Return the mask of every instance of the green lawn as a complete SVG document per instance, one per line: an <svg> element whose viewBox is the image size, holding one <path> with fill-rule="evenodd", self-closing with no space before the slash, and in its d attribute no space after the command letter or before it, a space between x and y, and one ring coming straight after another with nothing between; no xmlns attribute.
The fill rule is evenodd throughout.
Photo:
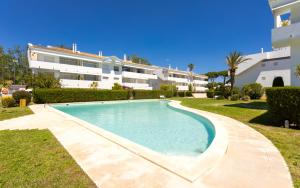
<svg viewBox="0 0 300 188"><path fill-rule="evenodd" d="M18 107L7 108L3 108L0 104L0 121L2 120L9 119L22 116L32 114L32 110L31 112L30 108L26 107L22 108Z"/></svg>
<svg viewBox="0 0 300 188"><path fill-rule="evenodd" d="M49 130L5 130L0 132L0 187L96 187L95 185L76 163L72 158L59 143Z"/></svg>
<svg viewBox="0 0 300 188"><path fill-rule="evenodd" d="M227 116L233 118L242 122L249 125L264 135L272 141L274 145L278 148L285 159L290 169L294 183L296 188L300 188L300 130L296 130L277 127L275 127L276 123L272 122L272 115L267 112L267 103L261 100L249 101L250 102L222 100L206 99L182 98L176 98L174 99L182 101L182 105L219 114Z"/></svg>
<svg viewBox="0 0 300 188"><path fill-rule="evenodd" d="M3 120L9 119L22 116L32 114L33 112L29 109L31 108L26 107L22 108L18 107L4 108L2 107L1 100L1 96L0 98L0 121Z"/></svg>

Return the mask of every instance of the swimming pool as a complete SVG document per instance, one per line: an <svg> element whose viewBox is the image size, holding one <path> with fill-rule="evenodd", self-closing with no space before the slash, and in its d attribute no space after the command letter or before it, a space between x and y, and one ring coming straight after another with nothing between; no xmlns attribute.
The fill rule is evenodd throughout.
<svg viewBox="0 0 300 188"><path fill-rule="evenodd" d="M169 101L163 100L156 100L152 101L126 101L110 103L67 104L51 105L56 109L85 121L96 126L148 148L163 154L170 155L175 155L196 156L202 153L208 148L215 136L215 130L213 125L210 121L203 117L194 113L172 107L168 105Z"/></svg>

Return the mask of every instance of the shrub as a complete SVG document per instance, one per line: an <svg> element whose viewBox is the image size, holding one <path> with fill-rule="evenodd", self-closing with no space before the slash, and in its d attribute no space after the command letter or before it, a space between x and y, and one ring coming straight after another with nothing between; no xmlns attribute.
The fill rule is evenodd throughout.
<svg viewBox="0 0 300 188"><path fill-rule="evenodd" d="M300 121L300 110L299 106L300 102L300 87L278 87L276 88L267 88L266 91L267 98L267 102L269 106L269 110L273 115L273 116L277 121L282 123L286 120L289 120L290 123L295 123L299 125Z"/></svg>
<svg viewBox="0 0 300 188"><path fill-rule="evenodd" d="M28 105L31 101L31 94L29 92L23 91L17 91L15 92L14 92L12 96L15 100L18 105L20 101L20 99L26 99L26 105Z"/></svg>
<svg viewBox="0 0 300 188"><path fill-rule="evenodd" d="M167 92L165 93L169 96L167 97L170 97L176 96L177 89L175 85L167 84L163 84L160 86L160 90L163 92Z"/></svg>
<svg viewBox="0 0 300 188"><path fill-rule="evenodd" d="M244 95L248 95L251 99L260 99L262 96L264 92L264 90L261 84L257 83L250 83L252 84L247 84L243 86L242 90L242 94Z"/></svg>
<svg viewBox="0 0 300 188"><path fill-rule="evenodd" d="M239 94L233 94L230 98L231 101L235 101L239 100L239 96L240 98Z"/></svg>
<svg viewBox="0 0 300 188"><path fill-rule="evenodd" d="M216 92L212 89L210 89L205 93L207 94L207 98L214 98L214 92Z"/></svg>
<svg viewBox="0 0 300 188"><path fill-rule="evenodd" d="M185 91L178 91L177 94L177 96L181 97L185 97Z"/></svg>
<svg viewBox="0 0 300 188"><path fill-rule="evenodd" d="M134 90L133 94L135 99L156 99L160 98L160 95L164 95L162 94L164 93L159 90Z"/></svg>
<svg viewBox="0 0 300 188"><path fill-rule="evenodd" d="M188 91L192 92L193 90L193 86L194 85L190 84L188 86Z"/></svg>
<svg viewBox="0 0 300 188"><path fill-rule="evenodd" d="M224 100L225 98L225 97L221 95L222 96L219 96L215 99L220 100Z"/></svg>
<svg viewBox="0 0 300 188"><path fill-rule="evenodd" d="M58 79L55 78L53 74L49 73L40 73L35 77L34 82L35 87L40 88L60 88L61 86L61 85Z"/></svg>
<svg viewBox="0 0 300 188"><path fill-rule="evenodd" d="M168 91L160 91L160 94L165 96L166 98L170 98L176 95L176 92Z"/></svg>
<svg viewBox="0 0 300 188"><path fill-rule="evenodd" d="M114 83L113 88L112 86L112 90L122 90L123 89L121 85L118 83Z"/></svg>
<svg viewBox="0 0 300 188"><path fill-rule="evenodd" d="M247 101L249 101L251 98L247 95L246 95L242 97L242 100Z"/></svg>
<svg viewBox="0 0 300 188"><path fill-rule="evenodd" d="M13 97L9 96L3 96L1 100L2 106L5 108L12 107L16 106L16 103Z"/></svg>
<svg viewBox="0 0 300 188"><path fill-rule="evenodd" d="M64 88L62 89L35 89L33 92L33 98L35 103L54 103L75 102L100 101L117 100L125 100L129 98L129 92L125 90L106 90L84 89L74 89Z"/></svg>
<svg viewBox="0 0 300 188"><path fill-rule="evenodd" d="M190 97L192 97L193 96L191 91L186 91L185 94L185 96Z"/></svg>

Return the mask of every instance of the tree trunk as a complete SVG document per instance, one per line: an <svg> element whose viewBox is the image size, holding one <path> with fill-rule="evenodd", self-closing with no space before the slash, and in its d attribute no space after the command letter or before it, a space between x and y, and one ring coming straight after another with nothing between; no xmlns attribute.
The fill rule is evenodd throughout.
<svg viewBox="0 0 300 188"><path fill-rule="evenodd" d="M230 91L231 97L233 95L233 91L235 80L235 70L230 70L230 78L231 76L230 81L231 85L230 87Z"/></svg>

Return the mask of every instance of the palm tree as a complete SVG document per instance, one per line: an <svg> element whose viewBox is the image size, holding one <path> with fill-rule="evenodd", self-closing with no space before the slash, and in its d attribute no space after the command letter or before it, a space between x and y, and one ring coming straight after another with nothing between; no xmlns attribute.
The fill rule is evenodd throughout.
<svg viewBox="0 0 300 188"><path fill-rule="evenodd" d="M298 77L300 77L300 65L299 63L296 67L295 75Z"/></svg>
<svg viewBox="0 0 300 188"><path fill-rule="evenodd" d="M195 67L194 64L191 63L189 64L188 64L188 68L190 73L190 80L192 82L193 78L192 72ZM191 90L193 90L193 87L190 82L190 84L191 86L189 86L189 88L191 87ZM190 90L190 89L189 90Z"/></svg>
<svg viewBox="0 0 300 188"><path fill-rule="evenodd" d="M251 60L248 58L244 58L240 52L234 51L235 52L231 52L226 58L226 62L228 66L228 68L230 79L231 86L230 90L231 96L233 91L235 81L235 77L236 69L238 68L238 64L242 63L248 60Z"/></svg>
<svg viewBox="0 0 300 188"><path fill-rule="evenodd" d="M188 64L189 71L192 72L194 69L195 68L194 64Z"/></svg>

